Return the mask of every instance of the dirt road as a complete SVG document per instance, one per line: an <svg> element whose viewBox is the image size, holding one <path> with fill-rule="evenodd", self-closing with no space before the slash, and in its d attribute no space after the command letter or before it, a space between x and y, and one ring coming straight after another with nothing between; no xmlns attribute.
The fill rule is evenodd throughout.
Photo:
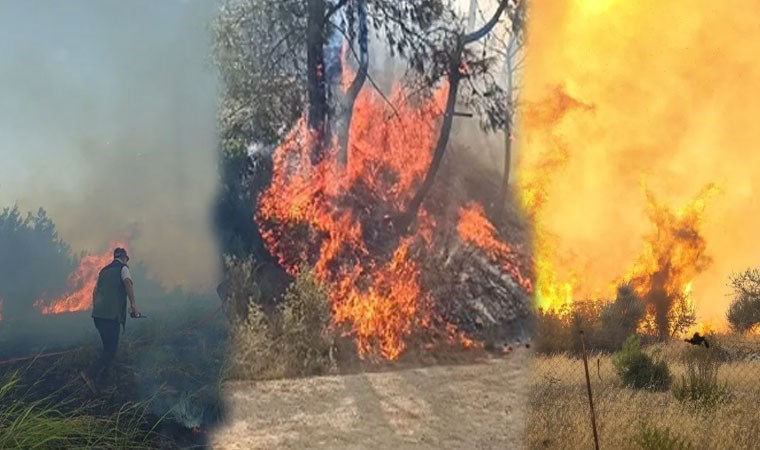
<svg viewBox="0 0 760 450"><path fill-rule="evenodd" d="M401 450L406 449L520 449L525 410L528 350L520 349L505 357L470 365L428 367L388 372L264 382L234 382L225 386L231 415L226 422L211 438L214 449L379 449Z"/></svg>

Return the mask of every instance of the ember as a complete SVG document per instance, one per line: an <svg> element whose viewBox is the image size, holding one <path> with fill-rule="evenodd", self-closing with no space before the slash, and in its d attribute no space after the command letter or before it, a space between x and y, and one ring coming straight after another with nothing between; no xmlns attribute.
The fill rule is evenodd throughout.
<svg viewBox="0 0 760 450"><path fill-rule="evenodd" d="M89 255L82 258L76 270L69 275L67 282L69 292L55 299L47 305L44 297L37 300L34 304L43 314L57 314L87 310L92 306L92 294L98 277L99 271L113 259L112 249L118 247L126 248L125 245L119 242L115 242L110 244L108 252L98 255Z"/></svg>

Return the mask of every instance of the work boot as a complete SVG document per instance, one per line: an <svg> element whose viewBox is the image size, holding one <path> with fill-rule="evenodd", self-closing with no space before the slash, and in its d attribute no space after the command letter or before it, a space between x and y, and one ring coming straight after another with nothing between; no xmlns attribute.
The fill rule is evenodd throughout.
<svg viewBox="0 0 760 450"><path fill-rule="evenodd" d="M100 393L99 392L94 382L90 376L85 372L84 371L80 371L80 376L83 380L86 385L91 391L94 395L98 395Z"/></svg>

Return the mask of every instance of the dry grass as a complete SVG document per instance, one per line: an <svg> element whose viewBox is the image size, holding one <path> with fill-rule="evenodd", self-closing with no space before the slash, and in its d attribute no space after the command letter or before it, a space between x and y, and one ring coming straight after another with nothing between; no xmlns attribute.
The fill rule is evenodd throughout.
<svg viewBox="0 0 760 450"><path fill-rule="evenodd" d="M283 298L282 306L272 313L267 315L255 302L249 302L249 311L245 318L237 320L233 326L231 355L228 374L232 379L253 379L257 380L318 375L327 373L334 369L334 363L331 353L334 339L330 331L330 304L324 292L308 270L302 270Z"/></svg>
<svg viewBox="0 0 760 450"><path fill-rule="evenodd" d="M643 448L635 442L641 435L643 425L669 428L671 434L683 438L697 448L722 449L744 449L757 448L757 435L760 430L760 416L757 412L757 406L760 401L760 359L746 358L746 346L753 346L758 350L757 341L743 340L744 347L723 344L724 351L735 360L726 362L719 368L718 381L728 383L731 395L727 403L711 409L702 409L677 401L672 392L652 392L622 387L610 357L606 355L591 356L589 364L601 448ZM593 448L593 440L582 360L562 355L552 356L534 356L530 379L530 406L526 437L529 448L565 448L572 449ZM686 368L683 358L689 348L682 341L658 345L669 364L675 380L685 374Z"/></svg>

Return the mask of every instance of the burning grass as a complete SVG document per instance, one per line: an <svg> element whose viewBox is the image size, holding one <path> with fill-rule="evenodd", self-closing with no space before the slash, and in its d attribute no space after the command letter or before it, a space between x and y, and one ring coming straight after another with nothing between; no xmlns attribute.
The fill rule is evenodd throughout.
<svg viewBox="0 0 760 450"><path fill-rule="evenodd" d="M760 417L756 413L756 406L760 398L760 384L756 383L759 368L760 340L730 336L720 336L721 354L724 361L717 372L718 381L727 385L731 392L727 401L707 408L697 407L692 403L679 401L672 391L656 392L626 388L620 381L610 357L602 354L590 356L589 365L601 448L648 448L632 445L644 438L642 428L649 428L650 433L655 425L663 434L666 427L672 437L681 438L696 448L747 449L756 447L756 431L760 425ZM526 439L529 448L593 448L593 442L582 360L562 354L553 356L534 356L531 367L530 386L530 406L527 421ZM664 356L676 381L689 377L688 352L695 350L683 342L672 341L644 348L648 354L658 349Z"/></svg>

